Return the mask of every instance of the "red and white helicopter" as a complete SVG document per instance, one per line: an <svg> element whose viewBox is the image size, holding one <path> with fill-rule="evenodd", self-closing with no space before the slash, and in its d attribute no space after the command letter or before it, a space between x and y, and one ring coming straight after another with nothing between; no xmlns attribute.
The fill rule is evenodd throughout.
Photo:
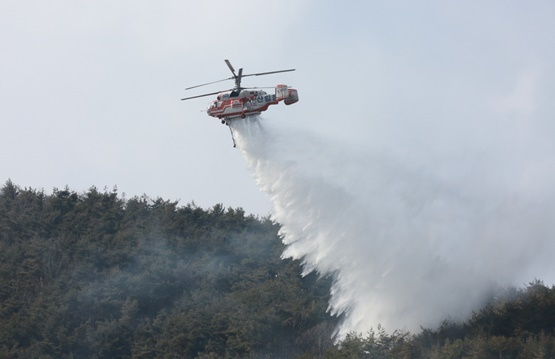
<svg viewBox="0 0 555 359"><path fill-rule="evenodd" d="M299 98L296 90L287 86L282 84L275 86L275 94L269 94L257 88L247 88L241 87L241 81L242 77L267 75L277 73L295 71L295 69L281 70L268 72L249 74L243 74L243 70L241 67L237 74L228 59L224 60L234 76L232 77L186 88L187 90L228 80L235 80L235 86L233 89L194 96L181 99L186 100L213 95L217 95L216 100L213 101L207 110L207 114L213 117L219 118L223 124L229 125L231 119L244 118L250 115L257 115L267 110L269 106L277 104L281 101L288 105L298 102Z"/></svg>

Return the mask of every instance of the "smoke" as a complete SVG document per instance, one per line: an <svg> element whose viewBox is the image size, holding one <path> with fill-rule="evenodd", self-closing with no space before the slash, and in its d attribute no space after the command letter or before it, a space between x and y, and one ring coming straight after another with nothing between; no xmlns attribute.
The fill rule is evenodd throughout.
<svg viewBox="0 0 555 359"><path fill-rule="evenodd" d="M434 328L445 319L464 320L483 304L497 286L521 285L536 278L543 279L554 273L550 254L554 251L553 192L549 185L553 171L545 172L547 157L532 156L533 151L503 160L498 154L504 145L491 148L491 152L450 159L449 153L422 155L376 147L351 145L325 138L314 133L290 129L258 116L232 123L237 144L254 175L257 185L270 196L274 206L273 219L282 225L281 233L286 249L282 256L302 260L304 271L335 275L329 309L334 314L346 313L346 318L339 330L340 338L350 331L364 332L380 324L388 330L403 329L417 332L421 326Z"/></svg>

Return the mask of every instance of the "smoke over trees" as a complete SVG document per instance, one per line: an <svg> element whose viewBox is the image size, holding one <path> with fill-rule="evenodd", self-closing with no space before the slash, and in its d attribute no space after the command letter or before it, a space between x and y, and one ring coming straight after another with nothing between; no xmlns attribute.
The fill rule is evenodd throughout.
<svg viewBox="0 0 555 359"><path fill-rule="evenodd" d="M389 334L381 326L366 333L351 333L336 344L333 336L340 320L326 312L330 298L331 278L312 273L303 276L299 261L280 259L284 247L278 235L280 226L267 219L245 214L242 209L225 208L218 204L208 209L199 208L193 203L181 207L175 202L146 197L126 199L114 191L91 189L81 195L67 188L54 190L51 195L32 189L22 189L8 180L0 190L0 358L261 358L426 358L549 357L554 355L555 291L537 280L524 289L507 291L464 323L445 321L439 329L424 329L417 333L396 330Z"/></svg>
<svg viewBox="0 0 555 359"><path fill-rule="evenodd" d="M305 333L333 320L326 312L329 287L329 279L318 279L316 275L302 277L298 263L280 260L282 245L277 235L278 226L268 219L245 215L242 209L225 208L218 204L207 210L191 204L181 207L175 202L145 197L124 200L114 191L99 191L94 187L81 195L66 189L56 189L51 196L32 189L21 189L8 180L0 194L0 357L61 357L65 356L110 358L195 357L203 353L242 357L256 353L279 353L289 357L309 340L296 340ZM329 339L332 335L333 325L328 325L325 334Z"/></svg>

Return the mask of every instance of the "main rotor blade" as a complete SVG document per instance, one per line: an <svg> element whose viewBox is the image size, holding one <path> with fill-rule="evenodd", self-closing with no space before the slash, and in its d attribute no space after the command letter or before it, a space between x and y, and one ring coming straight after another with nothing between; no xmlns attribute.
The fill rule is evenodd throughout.
<svg viewBox="0 0 555 359"><path fill-rule="evenodd" d="M272 74L286 72L295 71L295 69L288 69L286 70L282 70L267 72L260 73L248 74L242 75L242 77L252 76L256 76Z"/></svg>
<svg viewBox="0 0 555 359"><path fill-rule="evenodd" d="M229 60L226 59L224 60L234 76L235 79L236 77L235 71L233 67L229 61Z"/></svg>
<svg viewBox="0 0 555 359"><path fill-rule="evenodd" d="M209 96L213 95L218 94L223 91L220 91L216 92L205 94L194 96L183 98L180 100L187 100L197 98Z"/></svg>
<svg viewBox="0 0 555 359"><path fill-rule="evenodd" d="M211 82L198 85L197 85L190 87L184 89L187 90L199 87L216 83L225 81L234 79L236 77L232 77L228 78Z"/></svg>
<svg viewBox="0 0 555 359"><path fill-rule="evenodd" d="M295 69L291 69L274 71L258 73L250 74L242 74L242 68L239 69L239 73L238 76L235 72L235 70L228 59L224 60L231 71L234 77L227 78L220 80L210 82L197 85L190 87L184 89L188 90L208 85L225 81L231 80L235 80L236 84L236 88L240 88L241 80L242 77L267 75L272 74L286 72L295 71Z"/></svg>

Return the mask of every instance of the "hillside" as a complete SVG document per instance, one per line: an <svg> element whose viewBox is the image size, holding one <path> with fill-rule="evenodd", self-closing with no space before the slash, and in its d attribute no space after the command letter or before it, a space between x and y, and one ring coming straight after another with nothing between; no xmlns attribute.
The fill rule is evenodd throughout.
<svg viewBox="0 0 555 359"><path fill-rule="evenodd" d="M365 358L555 358L555 290L538 281L521 290L509 289L465 323L446 322L437 330L425 329L420 333L395 332L388 335L381 327L369 333L354 333L336 345L331 338L338 319L326 314L331 278L319 278L315 273L302 277L299 262L279 259L284 248L278 236L279 226L268 219L245 214L242 209L225 208L219 204L207 209L149 197L125 199L116 192L92 188L81 195L66 188L52 193L19 187L8 180L0 190L0 358Z"/></svg>
<svg viewBox="0 0 555 359"><path fill-rule="evenodd" d="M325 312L330 280L318 280L315 274L302 278L298 263L280 259L282 245L277 235L278 226L267 219L248 216L240 209L225 209L219 204L206 211L191 204L181 207L174 202L145 198L120 199L116 192L99 192L95 187L80 195L67 189L54 191L52 195L29 189L21 189L8 181L0 194L0 357L38 358L87 357L111 358L194 357L200 353L213 353L235 357L273 353L289 356L310 345L310 333L317 329L331 333L331 319Z"/></svg>

